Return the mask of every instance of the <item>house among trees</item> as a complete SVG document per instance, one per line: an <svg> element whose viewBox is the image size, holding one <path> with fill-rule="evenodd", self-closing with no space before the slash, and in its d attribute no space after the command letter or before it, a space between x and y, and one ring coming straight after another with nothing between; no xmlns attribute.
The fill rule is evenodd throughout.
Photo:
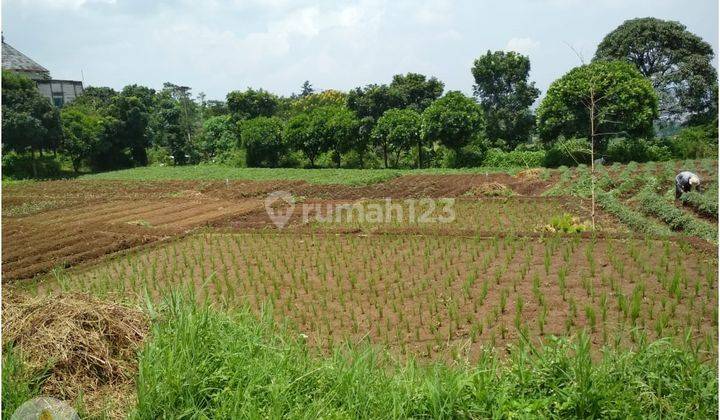
<svg viewBox="0 0 720 420"><path fill-rule="evenodd" d="M3 36L2 43L2 69L11 71L22 74L35 81L41 94L46 97L57 107L61 107L65 104L72 102L76 97L83 93L83 85L81 81L63 80L52 79L48 70L33 60L5 42Z"/></svg>

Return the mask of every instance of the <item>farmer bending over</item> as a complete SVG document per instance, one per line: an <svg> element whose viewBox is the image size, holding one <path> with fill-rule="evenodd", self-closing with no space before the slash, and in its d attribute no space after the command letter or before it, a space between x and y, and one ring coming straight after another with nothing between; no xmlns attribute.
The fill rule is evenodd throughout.
<svg viewBox="0 0 720 420"><path fill-rule="evenodd" d="M679 199L684 192L690 192L693 188L698 191L700 191L700 178L695 174L691 172L687 171L683 171L678 174L675 179L676 181L676 199Z"/></svg>

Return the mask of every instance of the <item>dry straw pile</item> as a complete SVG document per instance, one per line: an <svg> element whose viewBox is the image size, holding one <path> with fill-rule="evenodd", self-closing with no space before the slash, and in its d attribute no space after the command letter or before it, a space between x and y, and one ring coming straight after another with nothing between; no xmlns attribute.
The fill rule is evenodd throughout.
<svg viewBox="0 0 720 420"><path fill-rule="evenodd" d="M11 344L31 372L44 373L47 377L42 386L42 394L68 400L74 400L81 395L88 410L101 409L111 400L117 401L132 397L134 378L137 372L137 352L149 330L149 320L141 310L112 302L100 300L85 294L77 293L37 297L16 293L3 295L2 308L3 347Z"/></svg>

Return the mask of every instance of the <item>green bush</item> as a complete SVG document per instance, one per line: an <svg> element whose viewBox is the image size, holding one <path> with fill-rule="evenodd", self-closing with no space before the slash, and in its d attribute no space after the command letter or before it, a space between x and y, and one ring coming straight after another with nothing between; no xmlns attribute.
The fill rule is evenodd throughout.
<svg viewBox="0 0 720 420"><path fill-rule="evenodd" d="M247 165L251 167L261 166L270 167L277 167L280 161L282 155L287 148L283 138L284 124L280 118L276 117L259 117L243 121L240 127L240 136L242 144L246 151Z"/></svg>
<svg viewBox="0 0 720 420"><path fill-rule="evenodd" d="M33 160L30 154L19 154L12 152L3 153L2 160L2 173L4 178L11 179L29 179L33 178L42 179L49 179L61 177L62 172L61 165L57 158L50 155L35 156L34 161L35 168L38 176L34 176L33 169Z"/></svg>
<svg viewBox="0 0 720 420"><path fill-rule="evenodd" d="M545 159L545 151L525 151L517 150L506 152L497 148L492 148L487 151L484 158L483 163L484 166L501 168L526 167L531 168L543 166Z"/></svg>
<svg viewBox="0 0 720 420"><path fill-rule="evenodd" d="M547 151L545 157L544 166L549 167L570 166L575 166L579 164L590 164L591 156L589 142L585 139L578 138L564 139L560 138Z"/></svg>
<svg viewBox="0 0 720 420"><path fill-rule="evenodd" d="M242 148L234 147L227 151L222 152L215 158L213 163L218 163L224 165L240 168L247 167L247 155L246 150Z"/></svg>
<svg viewBox="0 0 720 420"><path fill-rule="evenodd" d="M717 158L718 139L709 136L707 127L701 126L696 127L688 127L683 129L675 136L671 140L671 147L674 158L682 159Z"/></svg>
<svg viewBox="0 0 720 420"><path fill-rule="evenodd" d="M611 162L627 163L633 161L641 163L651 161L665 161L671 159L671 151L667 146L643 139L635 138L628 139L626 138L613 138L608 143L604 156Z"/></svg>
<svg viewBox="0 0 720 420"><path fill-rule="evenodd" d="M484 148L481 146L476 144L472 144L461 148L457 151L443 147L442 156L442 166L449 168L460 168L477 167L482 166L484 154Z"/></svg>
<svg viewBox="0 0 720 420"><path fill-rule="evenodd" d="M171 156L167 148L154 146L148 149L147 152L148 160L148 164L154 166L170 166L174 164L173 158Z"/></svg>

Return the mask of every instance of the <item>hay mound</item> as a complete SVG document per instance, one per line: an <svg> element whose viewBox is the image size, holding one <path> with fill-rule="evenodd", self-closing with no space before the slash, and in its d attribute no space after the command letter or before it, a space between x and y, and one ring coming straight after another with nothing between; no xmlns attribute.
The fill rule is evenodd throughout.
<svg viewBox="0 0 720 420"><path fill-rule="evenodd" d="M77 293L37 297L14 293L10 296L4 294L2 304L3 316L2 321L3 347L10 344L16 349L29 369L39 372L47 371L48 376L43 384L42 393L71 401L82 393L86 403L91 407L93 396L107 395L110 387L117 389L128 389L137 371L137 352L141 343L149 331L149 320L142 311L115 303L100 300L85 294Z"/></svg>
<svg viewBox="0 0 720 420"><path fill-rule="evenodd" d="M521 171L517 173L516 178L526 181L532 181L540 179L540 175L544 172L544 168L532 168L534 169L529 169Z"/></svg>
<svg viewBox="0 0 720 420"><path fill-rule="evenodd" d="M488 183L485 183L472 188L468 193L468 195L479 197L506 197L514 195L514 191L510 188L503 184L496 182L492 182Z"/></svg>

